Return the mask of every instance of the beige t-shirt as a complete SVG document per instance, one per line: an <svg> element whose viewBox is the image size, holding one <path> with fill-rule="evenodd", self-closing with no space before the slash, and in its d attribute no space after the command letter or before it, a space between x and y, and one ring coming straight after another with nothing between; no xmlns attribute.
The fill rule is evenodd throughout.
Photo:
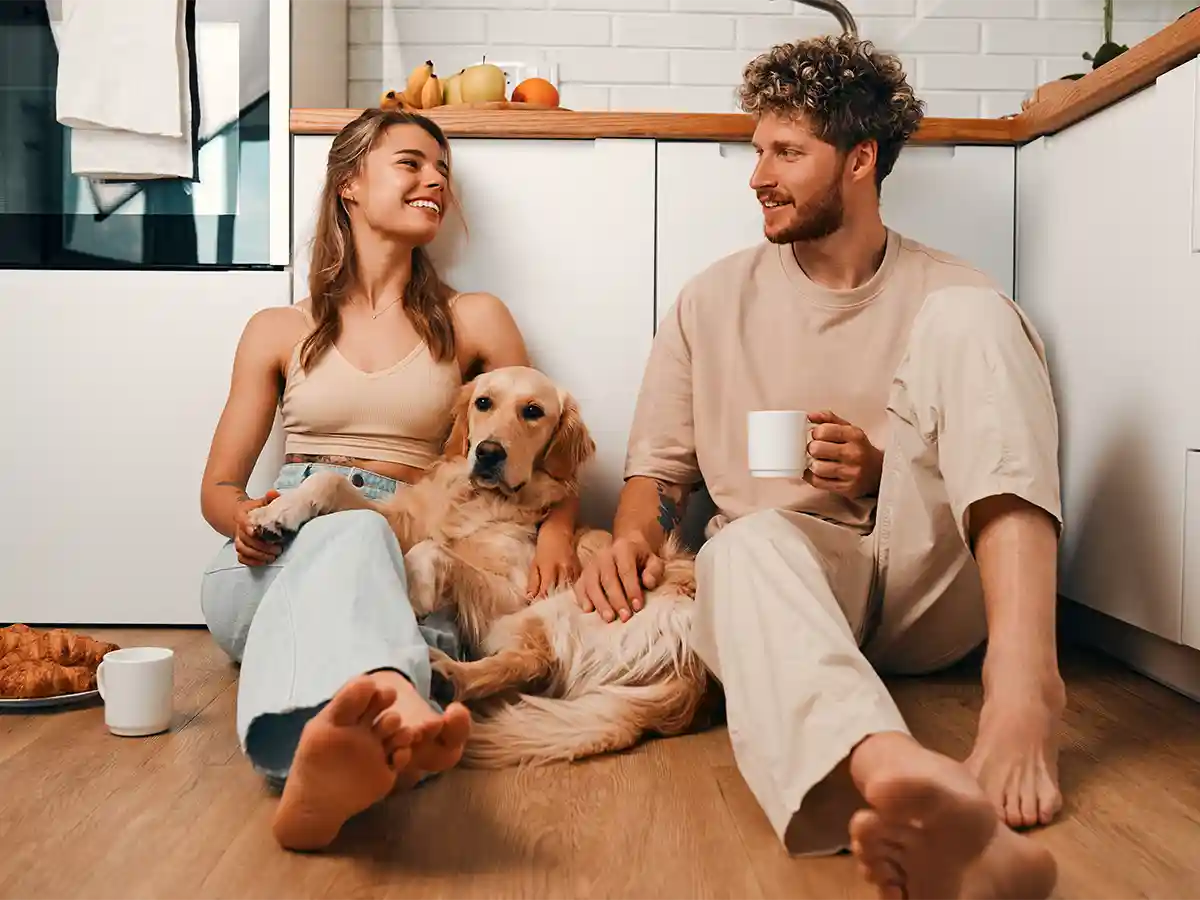
<svg viewBox="0 0 1200 900"><path fill-rule="evenodd" d="M871 528L875 499L853 501L810 486L800 479L757 479L748 474L747 413L762 409L829 410L865 431L876 448L886 447L887 405L893 377L905 353L913 321L930 293L956 287L999 289L987 276L960 260L931 249L889 230L884 260L870 281L852 290L831 290L811 281L797 263L790 245L762 244L724 258L691 280L659 327L641 387L627 453L625 477L646 476L673 483L693 485L703 480L718 509L731 519L762 509L779 508L814 514L866 532Z"/></svg>

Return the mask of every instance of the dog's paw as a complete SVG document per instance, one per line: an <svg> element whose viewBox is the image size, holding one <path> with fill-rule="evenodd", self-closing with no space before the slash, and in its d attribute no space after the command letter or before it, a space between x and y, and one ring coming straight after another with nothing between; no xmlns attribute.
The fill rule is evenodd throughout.
<svg viewBox="0 0 1200 900"><path fill-rule="evenodd" d="M316 513L315 505L298 491L291 491L280 496L268 504L250 511L247 517L260 537L270 540L281 540L284 535L297 532L304 523L315 517Z"/></svg>
<svg viewBox="0 0 1200 900"><path fill-rule="evenodd" d="M452 692L450 699L458 699L459 689L458 678L461 672L461 663L437 648L429 647L429 656L432 673L441 678L449 685Z"/></svg>
<svg viewBox="0 0 1200 900"><path fill-rule="evenodd" d="M410 604L418 618L432 614L439 607L439 580L441 548L431 540L424 540L412 547L405 556L405 564Z"/></svg>

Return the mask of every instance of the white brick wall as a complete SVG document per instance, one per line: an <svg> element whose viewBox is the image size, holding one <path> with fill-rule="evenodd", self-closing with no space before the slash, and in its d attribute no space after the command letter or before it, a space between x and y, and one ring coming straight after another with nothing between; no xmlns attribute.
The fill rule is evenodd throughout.
<svg viewBox="0 0 1200 900"><path fill-rule="evenodd" d="M355 106L373 105L384 87L402 87L408 72L421 61L432 58L440 74L450 74L483 58L539 66L543 72L557 64L564 105L574 109L660 110L718 112L734 110L734 90L745 62L774 43L835 30L834 18L790 0L350 0L350 103ZM899 53L931 115L996 117L1016 111L1023 97L1041 82L1089 68L1081 53L1096 50L1102 39L1102 0L847 0L863 34L881 47ZM1132 46L1198 4L1200 0L1116 0L1115 38Z"/></svg>

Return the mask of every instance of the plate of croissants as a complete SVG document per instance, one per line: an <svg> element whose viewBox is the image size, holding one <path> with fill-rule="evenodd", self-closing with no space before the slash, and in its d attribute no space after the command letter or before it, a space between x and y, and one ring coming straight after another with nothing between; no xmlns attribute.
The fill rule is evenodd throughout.
<svg viewBox="0 0 1200 900"><path fill-rule="evenodd" d="M40 631L20 623L0 628L0 709L11 707L40 707L64 705L83 701L97 697L96 670L105 654L120 648L115 644L99 640L59 628Z"/></svg>

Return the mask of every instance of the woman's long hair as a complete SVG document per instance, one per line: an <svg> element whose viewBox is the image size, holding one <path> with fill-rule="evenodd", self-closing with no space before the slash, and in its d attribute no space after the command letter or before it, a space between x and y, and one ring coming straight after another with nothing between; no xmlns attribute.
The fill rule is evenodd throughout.
<svg viewBox="0 0 1200 900"><path fill-rule="evenodd" d="M449 160L449 142L440 127L428 118L408 112L366 109L336 135L328 155L326 175L318 210L310 266L309 287L315 328L302 343L299 363L306 372L337 341L341 326L339 308L357 283L359 268L348 215L340 193L350 179L359 173L367 155L391 126L409 124L419 126L435 139ZM410 277L403 296L403 305L416 331L437 361L454 359L455 335L449 303L455 292L439 276L425 248L415 247L412 252ZM453 194L447 185L447 202L453 202Z"/></svg>

